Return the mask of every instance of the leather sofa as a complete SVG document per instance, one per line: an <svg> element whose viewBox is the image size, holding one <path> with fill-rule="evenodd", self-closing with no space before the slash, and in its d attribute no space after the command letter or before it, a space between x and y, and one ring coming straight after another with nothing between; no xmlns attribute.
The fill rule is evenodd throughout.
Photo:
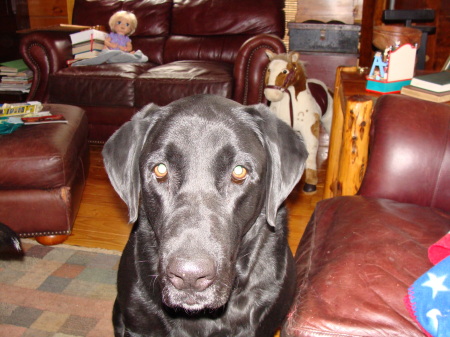
<svg viewBox="0 0 450 337"><path fill-rule="evenodd" d="M34 72L34 78L28 100L76 105L82 107L87 113L89 124L89 141L105 142L120 125L129 120L134 113L148 103L164 105L182 97L202 93L216 94L230 98L244 104L254 104L263 101L264 73L268 63L264 50L269 49L277 53L285 52L285 47L281 39L284 35L284 0L230 0L224 1L202 0L76 0L74 4L72 24L92 26L99 25L107 26L109 17L118 10L132 11L138 18L138 26L132 37L133 49L142 51L150 60L145 64L122 63L68 68L66 60L73 58L69 33L63 31L37 30L24 35L21 40L20 50L24 60Z"/></svg>
<svg viewBox="0 0 450 337"><path fill-rule="evenodd" d="M368 166L358 194L354 196L340 196L319 201L295 254L298 281L296 298L281 333L285 337L327 336L420 337L426 336L409 314L403 302L409 286L432 267L426 250L450 231L450 106L421 100L401 95L388 95L378 98L373 112L370 137Z"/></svg>

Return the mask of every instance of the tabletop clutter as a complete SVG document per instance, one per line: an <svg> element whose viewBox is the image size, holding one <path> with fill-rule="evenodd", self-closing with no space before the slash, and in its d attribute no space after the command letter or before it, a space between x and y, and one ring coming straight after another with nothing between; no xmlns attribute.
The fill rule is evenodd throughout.
<svg viewBox="0 0 450 337"><path fill-rule="evenodd" d="M12 133L19 128L24 125L58 123L67 123L67 121L62 114L52 114L48 111L43 111L43 105L37 101L32 101L24 103L12 103L10 104L6 103L0 105L0 135Z"/></svg>
<svg viewBox="0 0 450 337"><path fill-rule="evenodd" d="M420 30L408 27L390 26L375 26L374 31L373 45L378 49L374 56L374 60L367 79L366 90L383 93L392 93L399 92L403 86L409 85L414 75L416 56L422 34Z"/></svg>

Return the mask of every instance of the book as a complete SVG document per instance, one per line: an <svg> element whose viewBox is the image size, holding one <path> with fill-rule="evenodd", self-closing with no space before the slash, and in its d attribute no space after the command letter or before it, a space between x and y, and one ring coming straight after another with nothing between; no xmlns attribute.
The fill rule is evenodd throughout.
<svg viewBox="0 0 450 337"><path fill-rule="evenodd" d="M1 83L12 84L23 84L32 83L33 78L17 77L4 77L1 79Z"/></svg>
<svg viewBox="0 0 450 337"><path fill-rule="evenodd" d="M107 35L108 34L104 32L99 30L93 29L88 29L90 30L86 30L72 34L70 34L71 41L73 45L84 42L94 40L99 40L104 41Z"/></svg>
<svg viewBox="0 0 450 337"><path fill-rule="evenodd" d="M100 51L105 48L104 47L104 41L100 40L93 40L91 41L87 41L82 43L76 44L72 46L72 54L74 55L85 52L97 50L95 51Z"/></svg>
<svg viewBox="0 0 450 337"><path fill-rule="evenodd" d="M57 123L68 123L68 122L61 113L57 115L40 116L32 117L22 117L21 120L22 121L24 125L42 124Z"/></svg>
<svg viewBox="0 0 450 337"><path fill-rule="evenodd" d="M11 92L9 91L17 92L28 93L29 92L31 87L31 83L25 84L14 84L4 83L0 83L0 91L4 91ZM2 110L1 106L0 105L0 110Z"/></svg>
<svg viewBox="0 0 450 337"><path fill-rule="evenodd" d="M68 124L68 122L62 114L53 115L48 111L43 111L36 114L29 114L22 117L18 116L0 117L0 122L1 124L24 125L48 124L53 123L63 123Z"/></svg>
<svg viewBox="0 0 450 337"><path fill-rule="evenodd" d="M78 61L80 61L80 59L68 59L70 60L66 60L66 63L69 68L73 63L74 63Z"/></svg>
<svg viewBox="0 0 450 337"><path fill-rule="evenodd" d="M84 59L91 58L95 57L99 55L101 51L99 51L93 50L95 51L90 51L81 53L74 55L74 57L77 61L78 60Z"/></svg>
<svg viewBox="0 0 450 337"><path fill-rule="evenodd" d="M440 72L427 74L413 77L411 81L410 85L420 88L436 92L444 92L450 90L450 71L442 71Z"/></svg>
<svg viewBox="0 0 450 337"><path fill-rule="evenodd" d="M0 72L4 73L13 74L20 72L23 72L30 69L28 67L22 59L17 59L19 60L15 60L1 63L0 66Z"/></svg>
<svg viewBox="0 0 450 337"><path fill-rule="evenodd" d="M17 77L26 77L31 78L33 77L33 73L31 70L27 69L28 70L17 72L8 72L0 71L0 76Z"/></svg>
<svg viewBox="0 0 450 337"><path fill-rule="evenodd" d="M447 91L439 93L416 87L409 85L402 87L401 92L401 94L429 101L440 103L450 101L450 91Z"/></svg>

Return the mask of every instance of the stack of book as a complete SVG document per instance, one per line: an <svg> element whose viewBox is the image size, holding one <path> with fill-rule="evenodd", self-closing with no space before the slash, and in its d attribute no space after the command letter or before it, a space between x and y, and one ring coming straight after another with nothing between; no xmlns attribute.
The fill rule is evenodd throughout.
<svg viewBox="0 0 450 337"><path fill-rule="evenodd" d="M82 59L91 58L97 56L101 52L104 47L104 42L107 35L105 32L99 30L93 29L90 29L72 34L70 36L72 43L72 51L75 60Z"/></svg>
<svg viewBox="0 0 450 337"><path fill-rule="evenodd" d="M450 71L448 70L419 76L415 76L411 81L410 85L404 86L401 90L402 94L426 100L441 103L445 102L450 101Z"/></svg>
<svg viewBox="0 0 450 337"><path fill-rule="evenodd" d="M22 59L6 62L0 64L0 77L1 75L0 91L12 91L29 92L33 78L33 73L27 66Z"/></svg>

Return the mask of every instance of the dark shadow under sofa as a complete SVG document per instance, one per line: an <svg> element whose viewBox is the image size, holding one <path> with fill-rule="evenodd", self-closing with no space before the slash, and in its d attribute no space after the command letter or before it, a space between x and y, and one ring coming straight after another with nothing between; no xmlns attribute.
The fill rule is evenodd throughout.
<svg viewBox="0 0 450 337"><path fill-rule="evenodd" d="M20 51L25 61L34 72L34 79L28 100L37 100L43 102L69 104L81 107L86 111L89 123L89 141L94 142L104 142L121 125L130 119L133 114L148 103L164 105L185 96L204 93L225 96L243 104L254 104L263 101L264 74L269 61L264 52L267 48L276 53L286 52L282 39L285 29L284 0L231 0L223 1L201 0L75 0L72 24L90 26L101 25L106 26L111 15L120 10L132 11L138 18L137 31L131 36L134 49L142 51L149 59L148 63L137 64L125 63L78 67L67 67L66 60L73 58L69 32L37 30L24 35L21 40Z"/></svg>
<svg viewBox="0 0 450 337"><path fill-rule="evenodd" d="M421 337L426 336L407 311L404 302L409 286L432 267L427 254L428 248L450 232L450 106L421 100L401 95L385 95L377 100L372 117L368 166L357 196L339 196L319 202L296 251L297 283L297 295L281 334L285 337L357 337Z"/></svg>

